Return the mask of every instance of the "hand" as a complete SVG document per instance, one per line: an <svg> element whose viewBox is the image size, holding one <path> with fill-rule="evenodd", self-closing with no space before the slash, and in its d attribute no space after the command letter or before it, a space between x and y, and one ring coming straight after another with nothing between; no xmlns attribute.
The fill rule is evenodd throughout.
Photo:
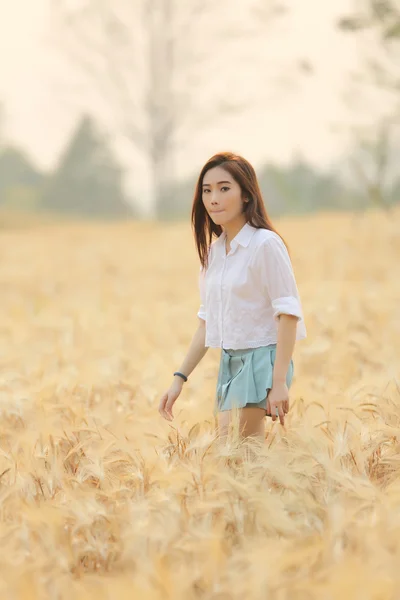
<svg viewBox="0 0 400 600"><path fill-rule="evenodd" d="M281 425L284 425L284 415L288 413L289 409L289 395L288 388L285 382L280 382L278 383L274 383L272 388L271 388L267 397L267 416L271 416L273 421L275 421L277 417L276 410L278 407L278 413Z"/></svg>
<svg viewBox="0 0 400 600"><path fill-rule="evenodd" d="M182 390L183 384L183 380L174 380L169 389L165 392L160 401L159 406L159 412L161 416L167 420L172 421L173 419L172 408L176 400L180 394Z"/></svg>

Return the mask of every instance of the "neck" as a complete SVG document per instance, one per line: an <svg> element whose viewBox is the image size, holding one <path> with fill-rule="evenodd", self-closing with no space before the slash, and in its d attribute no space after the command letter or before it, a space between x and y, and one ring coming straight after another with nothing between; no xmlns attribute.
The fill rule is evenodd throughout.
<svg viewBox="0 0 400 600"><path fill-rule="evenodd" d="M231 222L224 225L224 231L226 234L226 240L229 245L230 243L243 227L246 223L246 219L242 217L233 223Z"/></svg>

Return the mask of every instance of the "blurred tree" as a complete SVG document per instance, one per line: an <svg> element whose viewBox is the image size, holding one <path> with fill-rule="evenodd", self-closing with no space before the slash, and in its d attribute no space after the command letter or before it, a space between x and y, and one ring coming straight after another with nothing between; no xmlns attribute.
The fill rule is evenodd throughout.
<svg viewBox="0 0 400 600"><path fill-rule="evenodd" d="M350 166L360 187L372 205L388 210L393 203L391 193L393 186L393 177L395 173L391 173L391 164L396 165L395 152L399 145L399 141L395 139L396 125L399 125L395 116L391 118L381 118L372 126L354 126L352 130L355 140L349 159Z"/></svg>
<svg viewBox="0 0 400 600"><path fill-rule="evenodd" d="M88 116L83 116L67 148L63 154L55 171L49 178L43 192L41 206L42 210L72 215L92 217L124 217L133 214L124 197L122 185L122 173L107 145L105 138L100 135L92 119Z"/></svg>
<svg viewBox="0 0 400 600"><path fill-rule="evenodd" d="M30 187L33 195L35 189L37 193L42 183L44 178L43 174L38 171L28 158L25 153L18 149L10 146L10 147L5 146L0 152L0 205L9 200L8 190L14 187L23 188L27 194Z"/></svg>
<svg viewBox="0 0 400 600"><path fill-rule="evenodd" d="M315 169L299 157L290 165L284 167L268 164L260 172L259 180L266 206L272 215L279 215L287 213L298 214L329 208L341 208L343 199L346 193L343 185L338 177L332 173L325 173Z"/></svg>
<svg viewBox="0 0 400 600"><path fill-rule="evenodd" d="M351 32L364 31L368 29L376 30L379 36L383 42L400 41L400 5L398 0L357 0L355 4L355 11L353 14L344 16L339 19L338 24L342 30Z"/></svg>
<svg viewBox="0 0 400 600"><path fill-rule="evenodd" d="M0 103L0 205L2 212L2 222L4 217L4 212L30 212L35 211L40 197L41 189L45 176L44 174L40 172L28 157L26 153L18 148L8 143L4 132L5 112L4 106Z"/></svg>
<svg viewBox="0 0 400 600"><path fill-rule="evenodd" d="M390 193L390 202L393 206L396 203L400 202L400 177L397 177L394 182L391 188Z"/></svg>
<svg viewBox="0 0 400 600"><path fill-rule="evenodd" d="M352 86L347 97L347 105L357 117L362 110L361 103L365 107L367 93L379 91L380 105L380 114L366 124L356 124L351 127L353 142L350 162L355 176L371 203L387 209L393 203L392 199L393 179L398 171L398 161L394 158L400 144L400 4L398 0L359 0L355 5L354 12L339 19L338 26L341 30L359 38L364 55L363 68L360 72L353 74Z"/></svg>
<svg viewBox="0 0 400 600"><path fill-rule="evenodd" d="M4 130L3 132L4 126L4 108L2 103L0 101L0 150L3 146L4 142Z"/></svg>
<svg viewBox="0 0 400 600"><path fill-rule="evenodd" d="M265 25L270 19L285 12L282 0L253 0L241 6L239 11L232 9L231 3L206 0L116 0L112 3L96 0L88 0L80 6L70 0L57 0L53 4L57 34L65 40L74 61L83 71L112 112L117 129L123 132L130 144L146 161L153 190L153 205L157 216L164 216L171 211L175 176L174 156L178 146L184 145L189 131L194 135L210 124L217 115L227 115L240 106L248 106L250 98L254 102L254 91L246 88L246 71L253 68L256 57L244 59L250 40L254 34L265 35ZM234 93L238 91L248 93L239 103ZM237 63L241 59L244 68L240 78L237 71ZM228 71L235 79L229 87ZM249 19L243 19L244 9Z"/></svg>

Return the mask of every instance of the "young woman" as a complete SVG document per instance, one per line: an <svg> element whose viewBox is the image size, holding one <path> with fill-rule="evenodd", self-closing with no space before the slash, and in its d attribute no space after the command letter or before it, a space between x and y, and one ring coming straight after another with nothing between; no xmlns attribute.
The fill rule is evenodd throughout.
<svg viewBox="0 0 400 600"><path fill-rule="evenodd" d="M214 414L218 416L218 429L222 435L226 435L235 407L239 414L241 436L264 436L265 416L270 416L274 422L278 417L282 426L289 407L289 390L293 375L293 353L295 341L307 337L300 299L287 247L272 225L266 211L254 168L243 157L230 153L221 153L212 157L203 167L197 183L192 210L192 225L201 265L199 279L201 305L198 313L199 325L182 365L174 375L173 383L160 400L159 412L167 420L173 420L172 408L182 389L184 383L210 347L221 348Z"/></svg>

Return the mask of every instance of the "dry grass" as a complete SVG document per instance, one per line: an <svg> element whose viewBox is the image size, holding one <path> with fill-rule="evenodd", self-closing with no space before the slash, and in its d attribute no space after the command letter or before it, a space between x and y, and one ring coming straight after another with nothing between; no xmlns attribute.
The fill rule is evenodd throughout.
<svg viewBox="0 0 400 600"><path fill-rule="evenodd" d="M197 281L198 264L189 225L70 225L3 229L0 234L0 275L2 318L0 334L0 599L146 599L291 600L326 599L383 600L399 598L400 501L400 358L399 209L388 218L374 211L363 216L327 215L276 222L289 243L306 315L309 338L296 346L294 380L286 429L269 421L265 446L256 448L257 458L249 461L248 447L232 439L223 447L214 440L212 411L219 353L211 349L191 377L175 407L176 420L171 425L159 418L157 404L185 353L197 323L198 296Z"/></svg>

